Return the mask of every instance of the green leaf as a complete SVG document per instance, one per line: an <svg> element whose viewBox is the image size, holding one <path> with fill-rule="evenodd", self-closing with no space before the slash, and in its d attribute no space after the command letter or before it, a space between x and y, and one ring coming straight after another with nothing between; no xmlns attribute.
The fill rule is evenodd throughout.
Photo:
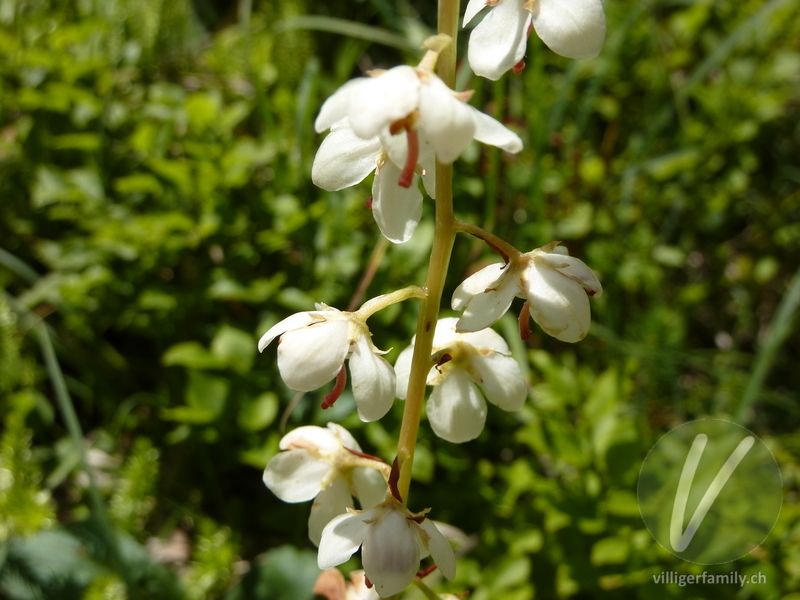
<svg viewBox="0 0 800 600"><path fill-rule="evenodd" d="M176 344L169 348L162 356L162 363L166 366L182 366L193 369L206 369L221 368L220 361L209 351L196 341L189 341Z"/></svg>
<svg viewBox="0 0 800 600"><path fill-rule="evenodd" d="M247 431L258 431L264 429L272 423L277 415L279 406L279 400L277 395L273 392L266 392L253 399L249 399L244 402L240 409L238 416L238 423L241 428Z"/></svg>
<svg viewBox="0 0 800 600"><path fill-rule="evenodd" d="M218 91L213 90L210 92L198 92L190 95L186 100L185 107L191 126L201 133L218 119L221 107L221 100Z"/></svg>
<svg viewBox="0 0 800 600"><path fill-rule="evenodd" d="M150 194L157 196L162 193L163 188L157 178L152 175L145 173L138 173L115 179L113 185L116 192L120 194Z"/></svg>
<svg viewBox="0 0 800 600"><path fill-rule="evenodd" d="M224 324L211 342L211 353L219 363L228 367L241 374L248 372L252 365L256 351L256 341L250 334Z"/></svg>
<svg viewBox="0 0 800 600"><path fill-rule="evenodd" d="M200 371L189 371L189 384L186 393L186 401L188 406L200 409L211 411L215 417L222 412L229 390L230 383L224 378L207 374Z"/></svg>
<svg viewBox="0 0 800 600"><path fill-rule="evenodd" d="M214 421L217 415L212 409L187 406L177 406L179 407L161 409L161 419L190 424L205 424Z"/></svg>
<svg viewBox="0 0 800 600"><path fill-rule="evenodd" d="M627 540L617 537L610 537L599 540L592 548L591 555L591 564L598 566L612 564L621 564L627 561L630 551L630 546Z"/></svg>

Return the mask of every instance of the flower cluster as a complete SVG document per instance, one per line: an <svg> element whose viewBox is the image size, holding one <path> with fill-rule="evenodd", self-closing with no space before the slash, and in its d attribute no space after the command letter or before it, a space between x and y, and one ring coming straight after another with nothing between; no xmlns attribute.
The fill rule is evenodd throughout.
<svg viewBox="0 0 800 600"><path fill-rule="evenodd" d="M356 311L342 311L320 303L313 310L292 314L269 329L257 344L261 352L278 337L278 369L287 387L306 393L335 381L332 391L325 396L321 408L330 408L346 387L348 367L357 411L362 421L375 421L390 412L396 398L405 399L398 453L392 466L363 452L353 436L339 425L299 427L280 439L280 452L267 463L263 477L265 485L285 502L313 501L308 523L310 540L319 547L318 564L325 571L313 591L334 600L367 600L399 594L415 580L427 597L436 597L420 580L435 567L448 579L455 577L455 556L449 541L425 511L412 513L406 505L418 425L424 405L433 433L449 442L462 443L480 436L488 415L487 402L507 411L519 411L528 396L528 385L505 340L490 327L509 309L515 297L524 298L519 324L523 340L530 336L529 319L533 319L545 332L565 342L576 342L586 337L591 321L588 297L602 295L601 283L589 268L554 242L523 254L490 233L453 218L452 185L442 183L450 174L449 166L474 140L514 153L522 151L522 139L499 122L469 105L471 93L453 91L454 77L442 79L433 72L451 38L442 34L426 40L427 52L419 64L372 71L343 85L323 104L314 126L318 133L329 130L313 162L312 177L315 184L331 192L358 184L374 171L370 208L382 234L395 244L409 241L422 217L423 189L436 201L437 219L430 271L425 289L412 286L367 301ZM463 24L471 23L485 6L489 8L469 39L469 60L476 74L495 80L510 69L520 70L528 36L533 29L553 51L572 58L596 57L606 33L601 0L469 0ZM451 306L460 317L438 318L447 265L456 231L474 234L500 253L505 262L486 266L463 281L453 293ZM422 300L416 335L392 366L373 342L367 319L378 310L412 297ZM360 550L364 573L354 575L350 586L335 568ZM457 30L457 4L450 7L449 32ZM434 564L420 572L420 564L429 554ZM450 52L448 74L455 72L455 59ZM425 405L426 386L433 387Z"/></svg>

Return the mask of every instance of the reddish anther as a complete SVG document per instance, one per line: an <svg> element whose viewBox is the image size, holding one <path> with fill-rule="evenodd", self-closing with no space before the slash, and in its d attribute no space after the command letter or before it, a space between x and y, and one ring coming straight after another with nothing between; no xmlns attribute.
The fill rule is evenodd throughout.
<svg viewBox="0 0 800 600"><path fill-rule="evenodd" d="M371 589L373 586L372 582L366 577L366 574L364 577L365 584L368 589Z"/></svg>
<svg viewBox="0 0 800 600"><path fill-rule="evenodd" d="M373 206L373 202L374 200L373 196L370 196L367 200L366 204L366 208L371 210Z"/></svg>
<svg viewBox="0 0 800 600"><path fill-rule="evenodd" d="M408 152L405 165L398 181L398 185L405 188L409 188L412 184L419 156L419 141L418 132L412 127L406 127L408 147Z"/></svg>
<svg viewBox="0 0 800 600"><path fill-rule="evenodd" d="M337 399L341 396L345 388L347 379L345 366L343 365L341 369L337 375L335 384L331 392L324 397L321 407L324 410L332 407Z"/></svg>
<svg viewBox="0 0 800 600"><path fill-rule="evenodd" d="M522 340L526 340L530 339L531 335L530 324L530 304L527 300L523 306L519 316L519 324L520 336Z"/></svg>
<svg viewBox="0 0 800 600"><path fill-rule="evenodd" d="M524 69L526 65L525 61L524 60L520 60L517 64L512 67L512 71L517 75L521 74Z"/></svg>

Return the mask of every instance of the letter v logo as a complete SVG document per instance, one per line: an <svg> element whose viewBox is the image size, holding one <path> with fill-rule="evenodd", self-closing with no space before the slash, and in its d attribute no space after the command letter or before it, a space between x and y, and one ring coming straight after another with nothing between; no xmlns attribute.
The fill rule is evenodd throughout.
<svg viewBox="0 0 800 600"><path fill-rule="evenodd" d="M715 477L699 503L684 532L682 530L687 503L696 471L708 440L708 436L704 434L698 434L695 438L686 459L680 478L673 506L672 516L670 524L670 542L675 552L683 552L688 546L717 497L739 464L752 447L755 441L753 436L746 437L737 446Z"/></svg>
<svg viewBox="0 0 800 600"><path fill-rule="evenodd" d="M716 419L702 419L680 425L663 435L653 446L643 461L637 486L637 498L643 521L649 532L663 548L683 560L706 565L726 563L745 556L763 543L778 519L783 497L783 486L779 467L768 446L756 434L737 424Z"/></svg>

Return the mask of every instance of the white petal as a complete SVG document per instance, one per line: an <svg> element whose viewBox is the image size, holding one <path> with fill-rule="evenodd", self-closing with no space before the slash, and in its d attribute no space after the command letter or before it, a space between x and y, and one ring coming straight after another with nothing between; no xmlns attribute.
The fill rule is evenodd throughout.
<svg viewBox="0 0 800 600"><path fill-rule="evenodd" d="M335 477L326 488L321 491L314 500L308 522L309 539L317 546L319 546L323 529L332 520L339 515L346 513L346 508L353 508L353 501L346 480L342 477Z"/></svg>
<svg viewBox="0 0 800 600"><path fill-rule="evenodd" d="M460 332L474 332L487 328L499 320L508 309L519 291L519 288L514 278L506 272L501 274L499 278L485 287L482 291L474 295L468 300L463 314L456 324L456 330ZM453 298L453 304L456 304L456 297L460 300L467 297L472 285L480 281L477 279L470 282L466 287L462 288L469 280L465 281L455 292Z"/></svg>
<svg viewBox="0 0 800 600"><path fill-rule="evenodd" d="M466 27L467 24L472 21L477 14L485 7L487 7L486 0L469 0L465 12L464 18L462 23L462 27Z"/></svg>
<svg viewBox="0 0 800 600"><path fill-rule="evenodd" d="M403 350L398 357L395 364L396 384L396 397L402 400L406 398L410 374L410 370L413 354L414 345L412 340L412 345Z"/></svg>
<svg viewBox="0 0 800 600"><path fill-rule="evenodd" d="M534 3L533 14L533 24L537 34L550 49L562 56L579 59L590 59L596 57L602 49L606 31L606 23L602 4L600 0L538 0Z"/></svg>
<svg viewBox="0 0 800 600"><path fill-rule="evenodd" d="M336 377L349 350L348 332L349 322L343 319L319 323L285 333L282 337L278 349L278 367L284 381L291 390L310 391L319 388Z"/></svg>
<svg viewBox="0 0 800 600"><path fill-rule="evenodd" d="M357 467L352 470L352 482L355 489L355 494L360 504L362 509L369 509L383 502L386 496L387 489L387 485L382 474L376 469L365 467Z"/></svg>
<svg viewBox="0 0 800 600"><path fill-rule="evenodd" d="M342 445L346 448L360 452L361 451L361 447L349 431L348 431L342 426L335 423L328 423L327 426L328 430L333 434Z"/></svg>
<svg viewBox="0 0 800 600"><path fill-rule="evenodd" d="M483 429L486 417L487 407L476 386L468 375L461 369L453 368L443 382L435 387L427 403L428 420L437 436L454 443L461 443L477 438Z"/></svg>
<svg viewBox="0 0 800 600"><path fill-rule="evenodd" d="M355 185L360 182L376 168L376 162L381 146L377 137L365 140L355 135L345 120L334 125L330 133L323 141L315 157L312 167L312 180L315 185L328 191L335 191Z"/></svg>
<svg viewBox="0 0 800 600"><path fill-rule="evenodd" d="M362 77L347 82L343 85L331 96L323 103L319 114L315 122L315 132L320 133L330 128L335 123L346 117L349 112L351 95L370 80L368 78Z"/></svg>
<svg viewBox="0 0 800 600"><path fill-rule="evenodd" d="M417 184L417 175L408 189L397 184L402 171L391 161L386 161L375 177L373 185L373 200L372 205L373 215L383 235L394 243L404 243L412 236L422 216L422 197Z"/></svg>
<svg viewBox="0 0 800 600"><path fill-rule="evenodd" d="M266 486L277 496L285 502L293 503L307 501L313 498L320 492L322 480L333 468L330 462L314 458L308 451L298 449L279 453L270 460L263 474L263 480Z"/></svg>
<svg viewBox="0 0 800 600"><path fill-rule="evenodd" d="M584 262L577 258L571 256L552 253L544 253L537 255L536 259L546 263L567 277L579 283L589 295L598 298L602 295L602 287L597 277L594 273Z"/></svg>
<svg viewBox="0 0 800 600"><path fill-rule="evenodd" d="M500 263L494 263L477 271L468 277L458 286L453 294L451 304L452 309L458 311L463 310L470 299L476 295L484 293L489 288L496 287L496 284L506 270L507 265Z"/></svg>
<svg viewBox="0 0 800 600"><path fill-rule="evenodd" d="M492 117L472 107L476 128L474 137L477 141L494 146L511 153L519 153L523 148L523 143L519 136L511 131L498 121Z"/></svg>
<svg viewBox="0 0 800 600"><path fill-rule="evenodd" d="M451 90L438 77L431 75L421 87L419 104L420 116L420 127L433 147L440 162L447 164L453 162L473 139L476 126L472 113L473 109L453 96Z"/></svg>
<svg viewBox="0 0 800 600"><path fill-rule="evenodd" d="M436 199L435 183L436 185L436 178L435 157L431 156L430 158L420 161L420 165L424 172L422 179L425 191L432 199Z"/></svg>
<svg viewBox="0 0 800 600"><path fill-rule="evenodd" d="M351 96L349 115L352 128L358 136L366 139L376 137L383 128L409 115L419 105L419 78L415 70L409 66L400 66L389 70L382 74L371 78Z"/></svg>
<svg viewBox="0 0 800 600"><path fill-rule="evenodd" d="M279 446L281 450L304 449L312 451L321 454L331 454L337 452L341 447L342 443L336 437L331 430L315 426L303 426L295 429L285 435L280 441Z"/></svg>
<svg viewBox="0 0 800 600"><path fill-rule="evenodd" d="M394 370L386 360L374 353L366 335L361 335L358 340L349 359L349 366L352 379L352 388L359 416L363 422L370 422L380 419L390 410L395 398L396 380Z"/></svg>
<svg viewBox="0 0 800 600"><path fill-rule="evenodd" d="M496 80L522 60L527 44L527 31L532 15L523 8L524 0L502 0L488 13L471 34L468 46L468 58L470 66L477 75Z"/></svg>
<svg viewBox="0 0 800 600"><path fill-rule="evenodd" d="M428 535L427 546L434 561L438 568L446 578L452 580L455 576L456 569L454 552L446 538L438 529L432 520L426 519L418 526Z"/></svg>
<svg viewBox="0 0 800 600"><path fill-rule="evenodd" d="M577 342L584 338L589 329L591 319L588 297L580 284L548 266L538 266L535 259L524 273L522 284L529 300L531 317L544 331L560 340L567 342Z"/></svg>
<svg viewBox="0 0 800 600"><path fill-rule="evenodd" d="M461 339L461 335L455 332L455 328L458 318L454 317L446 317L438 320L435 327L434 336L432 344L434 349L440 349L446 346L452 342Z"/></svg>
<svg viewBox="0 0 800 600"><path fill-rule="evenodd" d="M259 351L262 352L271 342L274 338L288 331L304 327L316 321L322 320L317 313L309 312L296 313L282 320L268 330L261 338L258 344Z"/></svg>
<svg viewBox="0 0 800 600"><path fill-rule="evenodd" d="M419 567L420 557L417 545L417 537L411 529L412 525L399 510L388 510L382 518L371 524L364 538L362 553L362 561L366 576L373 584L381 597L388 597L403 591L412 583Z"/></svg>
<svg viewBox="0 0 800 600"><path fill-rule="evenodd" d="M488 328L475 332L467 332L460 335L460 339L479 349L489 350L506 355L510 354L509 348L504 338L494 330Z"/></svg>
<svg viewBox="0 0 800 600"><path fill-rule="evenodd" d="M479 354L473 356L470 362L471 370L482 380L478 383L483 390L487 400L507 411L516 411L522 408L527 397L527 386L518 363L514 358L493 352L487 355Z"/></svg>
<svg viewBox="0 0 800 600"><path fill-rule="evenodd" d="M360 547L369 526L365 521L375 517L375 511L367 511L354 514L344 514L334 518L323 529L319 546L318 565L320 569L325 570L346 562Z"/></svg>

